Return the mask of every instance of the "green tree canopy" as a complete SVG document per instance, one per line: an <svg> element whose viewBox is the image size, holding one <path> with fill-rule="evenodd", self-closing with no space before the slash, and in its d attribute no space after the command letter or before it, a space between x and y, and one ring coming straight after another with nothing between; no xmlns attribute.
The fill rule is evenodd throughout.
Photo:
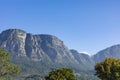
<svg viewBox="0 0 120 80"><path fill-rule="evenodd" d="M45 80L77 80L77 78L75 77L73 72L72 69L66 68L60 68L62 69L57 69L53 71L49 72L49 75L45 77Z"/></svg>
<svg viewBox="0 0 120 80"><path fill-rule="evenodd" d="M112 58L107 58L102 62L96 63L95 67L96 73L96 74L100 79L105 80L120 80L120 59Z"/></svg>
<svg viewBox="0 0 120 80"><path fill-rule="evenodd" d="M19 67L15 65L10 62L9 54L7 52L0 48L0 80L3 80L6 78L6 77L17 74L18 72L19 74ZM8 80L8 79L7 78L7 80ZM4 79L3 79L3 78L4 78Z"/></svg>

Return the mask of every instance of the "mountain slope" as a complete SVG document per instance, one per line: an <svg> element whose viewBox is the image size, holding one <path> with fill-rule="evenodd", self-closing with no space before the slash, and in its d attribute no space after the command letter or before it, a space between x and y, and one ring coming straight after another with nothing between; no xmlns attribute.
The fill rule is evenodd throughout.
<svg viewBox="0 0 120 80"><path fill-rule="evenodd" d="M70 50L75 59L79 62L79 64L89 67L92 67L93 68L94 61L92 59L88 54L80 53L75 50L72 49Z"/></svg>
<svg viewBox="0 0 120 80"><path fill-rule="evenodd" d="M5 31L0 34L0 46L9 52L13 54L12 55L16 56L25 57L31 60L38 61L40 61L46 59L48 61L56 62L58 63L73 62L74 64L74 58L67 47L65 46L63 42L56 37L51 35L35 35L29 34L24 31L17 29L10 29Z"/></svg>
<svg viewBox="0 0 120 80"><path fill-rule="evenodd" d="M77 52L76 50L69 50L66 45L64 45L63 41L52 35L44 35L46 34L35 35L28 33L25 32L25 31L17 29L9 29L5 31L4 30L1 34L0 32L0 47L1 47L10 53L11 59L12 57L12 62L21 66L22 71L20 76L18 77L24 77L32 75L41 75L42 77L47 74L49 70L52 70L56 68L67 67L71 68L75 70L75 72L79 73L79 72L84 75L85 74L86 76L86 74L91 76L91 72L93 75L95 62L99 62L104 60L105 58L110 57L120 58L120 45L115 45L113 46L100 51L96 54L92 56L90 56L86 54ZM23 80L22 78L21 80Z"/></svg>
<svg viewBox="0 0 120 80"><path fill-rule="evenodd" d="M46 34L35 35L28 33L25 32L25 31L17 29L9 29L5 31L3 31L0 35L0 47L1 47L10 53L11 59L12 57L12 62L21 66L22 70L21 76L26 75L36 74L43 73L40 75L45 75L49 70L62 67L68 67L73 69L78 72L80 71L85 72L87 72L87 70L91 70L93 68L88 68L86 65L84 66L77 60L69 49L64 45L63 41L62 41L56 37L52 35L44 35Z"/></svg>
<svg viewBox="0 0 120 80"><path fill-rule="evenodd" d="M100 51L96 54L93 56L93 60L96 62L99 62L104 60L105 58L110 57L120 58L120 45L119 44L117 45L112 46Z"/></svg>

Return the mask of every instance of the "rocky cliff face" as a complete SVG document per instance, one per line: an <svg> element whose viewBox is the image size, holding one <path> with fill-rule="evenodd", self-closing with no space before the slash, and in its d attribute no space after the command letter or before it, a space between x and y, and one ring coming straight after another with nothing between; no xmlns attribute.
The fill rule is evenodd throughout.
<svg viewBox="0 0 120 80"><path fill-rule="evenodd" d="M15 30L10 29L6 31L3 31L0 35L0 46L8 51L13 52L11 53L16 53L14 55L22 56L26 56L25 46L26 36L27 35L25 31L14 29Z"/></svg>
<svg viewBox="0 0 120 80"><path fill-rule="evenodd" d="M59 40L57 37L50 35L37 35L29 34L22 30L16 29L8 29L10 30L3 31L0 35L0 47L4 48L6 50L11 53L12 53L12 55L16 56L25 57L31 60L38 61L50 61L58 63L66 63L70 62L75 63L76 61L75 62L74 58L68 48L64 45L63 41Z"/></svg>

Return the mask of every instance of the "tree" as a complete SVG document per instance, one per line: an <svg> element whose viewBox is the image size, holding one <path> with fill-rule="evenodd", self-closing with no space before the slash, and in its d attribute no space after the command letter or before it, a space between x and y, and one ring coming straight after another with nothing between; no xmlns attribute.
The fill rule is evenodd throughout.
<svg viewBox="0 0 120 80"><path fill-rule="evenodd" d="M95 68L96 72L95 76L96 74L100 79L105 80L120 80L120 59L112 58L107 58L102 62L96 63Z"/></svg>
<svg viewBox="0 0 120 80"><path fill-rule="evenodd" d="M66 68L60 68L62 69L57 69L50 72L49 71L49 75L45 77L45 80L77 80L77 78L75 77L73 72L72 69Z"/></svg>
<svg viewBox="0 0 120 80"><path fill-rule="evenodd" d="M10 62L9 54L7 52L0 48L0 80L4 80L5 79L9 76L12 76L18 73L19 73L19 67L15 65ZM7 80L8 80L8 79L7 78Z"/></svg>

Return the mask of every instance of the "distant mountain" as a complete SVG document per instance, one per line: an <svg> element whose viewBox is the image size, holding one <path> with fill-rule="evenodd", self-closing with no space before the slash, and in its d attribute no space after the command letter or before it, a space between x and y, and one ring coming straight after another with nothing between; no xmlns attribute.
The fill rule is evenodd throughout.
<svg viewBox="0 0 120 80"><path fill-rule="evenodd" d="M22 30L16 29L8 29L10 30L3 31L0 35L0 46L9 52L13 54L12 55L16 56L25 57L28 59L35 61L44 61L44 59L48 61L50 61L60 63L65 63L71 61L69 62L74 62L74 58L67 47L64 45L63 41L59 40L57 37L50 35L35 35L29 34Z"/></svg>
<svg viewBox="0 0 120 80"><path fill-rule="evenodd" d="M88 55L83 55L85 54L79 55L80 59L79 61L75 56L76 55L78 55L78 53L72 53L74 52L70 50L64 45L63 41L62 41L56 37L52 35L41 34L39 35L34 35L30 33L26 33L25 31L18 29L9 29L4 31L0 34L0 47L1 47L5 50L9 52L12 59L12 62L21 66L22 70L22 74L24 73L26 75L35 74L39 73L46 74L46 72L50 70L55 68L66 67L73 68L74 70L79 72L80 71L85 72L91 70L92 70L92 68L87 66L87 64L86 64L83 66L84 61L85 62L87 63L87 58L90 59ZM85 60L84 58L85 56ZM30 71L31 73L29 73ZM80 57L81 56L83 57ZM31 71L32 69L32 72Z"/></svg>
<svg viewBox="0 0 120 80"><path fill-rule="evenodd" d="M120 58L120 45L118 44L119 45L115 45L107 48L98 52L98 53L93 56L93 60L96 62L98 62L102 61L106 58L111 57Z"/></svg>
<svg viewBox="0 0 120 80"><path fill-rule="evenodd" d="M70 50L75 59L80 63L78 64L82 64L81 65L91 68L89 67L93 68L94 61L92 59L88 54L80 53L73 49Z"/></svg>
<svg viewBox="0 0 120 80"><path fill-rule="evenodd" d="M96 62L99 62L104 60L105 58L110 57L120 58L120 45L115 45L113 46L100 51L96 54L92 56L89 55L84 53L80 53L77 51L73 49L69 50L69 48L64 44L65 43L56 37L57 36L43 34L35 35L30 33L26 33L25 31L18 29L9 29L7 30L6 30L1 33L0 34L0 47L9 52L12 59L12 62L21 66L22 71L20 76L19 77L21 78L32 75L41 75L42 77L48 73L48 71L52 70L56 68L67 67L74 69L75 72L78 73L89 76L90 78L87 78L87 79L88 80L92 77L92 80L97 80L96 78L94 79L94 76L91 76L94 72L94 66ZM79 78L83 80L86 80L86 78L84 75L84 77L79 75L80 76ZM23 80L22 78L21 80Z"/></svg>

